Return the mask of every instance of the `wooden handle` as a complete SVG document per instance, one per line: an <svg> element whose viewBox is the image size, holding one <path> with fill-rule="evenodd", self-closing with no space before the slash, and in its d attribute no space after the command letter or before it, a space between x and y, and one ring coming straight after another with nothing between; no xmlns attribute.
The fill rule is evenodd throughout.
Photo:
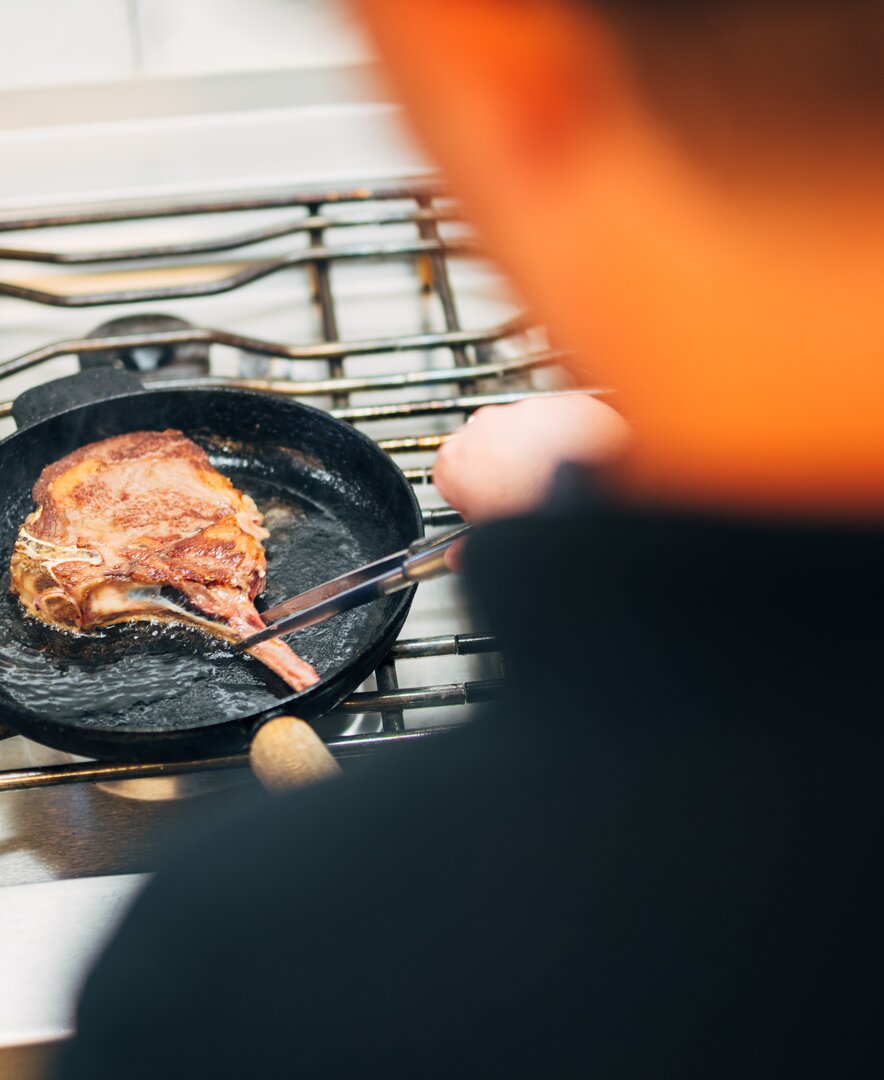
<svg viewBox="0 0 884 1080"><path fill-rule="evenodd" d="M279 791L327 780L340 774L341 769L315 731L304 721L292 716L279 716L263 724L253 737L250 748L250 762L253 772L268 790Z"/></svg>

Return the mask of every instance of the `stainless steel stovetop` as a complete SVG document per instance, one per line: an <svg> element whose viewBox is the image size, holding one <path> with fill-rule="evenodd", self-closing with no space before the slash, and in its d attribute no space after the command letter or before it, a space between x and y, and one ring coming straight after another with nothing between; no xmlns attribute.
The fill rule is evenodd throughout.
<svg viewBox="0 0 884 1080"><path fill-rule="evenodd" d="M13 429L7 402L26 387L94 363L126 363L154 382L224 380L306 400L360 426L394 456L415 485L429 530L458 520L431 486L430 469L436 448L478 406L567 388L567 381L539 331L521 314L497 272L483 258L457 207L436 185L426 182L260 190L234 195L140 201L0 214L0 423L3 435ZM51 1042L70 1034L76 989L84 971L171 835L230 796L232 787L253 782L242 758L171 766L107 766L82 762L16 736L0 740L0 917L4 962L0 967L0 1048ZM470 623L455 580L421 587L399 644L370 680L327 721L326 734L339 757L379 752L404 739L423 738L468 718L471 703L496 694L503 674L493 639Z"/></svg>

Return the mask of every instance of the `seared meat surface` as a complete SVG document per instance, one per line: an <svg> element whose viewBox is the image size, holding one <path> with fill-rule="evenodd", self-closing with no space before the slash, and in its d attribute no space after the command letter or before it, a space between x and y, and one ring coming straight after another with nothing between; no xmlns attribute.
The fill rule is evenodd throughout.
<svg viewBox="0 0 884 1080"><path fill-rule="evenodd" d="M265 626L252 602L265 586L266 560L262 542L269 535L255 503L213 467L204 451L178 431L130 433L87 445L45 468L32 491L36 507L21 526L11 561L11 589L30 613L50 624L78 633L129 620L160 620L192 624L218 636L234 641ZM318 682L317 672L280 640L258 644L251 653L298 691Z"/></svg>

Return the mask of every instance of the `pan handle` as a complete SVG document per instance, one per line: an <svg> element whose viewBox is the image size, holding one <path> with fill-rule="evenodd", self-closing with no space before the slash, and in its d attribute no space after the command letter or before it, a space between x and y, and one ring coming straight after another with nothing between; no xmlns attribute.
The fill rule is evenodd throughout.
<svg viewBox="0 0 884 1080"><path fill-rule="evenodd" d="M41 384L26 390L17 397L12 406L12 413L19 430L78 406L130 395L144 390L144 386L135 374L125 369L110 367L100 367L86 370Z"/></svg>
<svg viewBox="0 0 884 1080"><path fill-rule="evenodd" d="M333 778L341 773L340 767L320 738L309 724L293 716L278 716L264 723L253 735L249 753L252 770L264 787L271 791L281 791L311 784Z"/></svg>

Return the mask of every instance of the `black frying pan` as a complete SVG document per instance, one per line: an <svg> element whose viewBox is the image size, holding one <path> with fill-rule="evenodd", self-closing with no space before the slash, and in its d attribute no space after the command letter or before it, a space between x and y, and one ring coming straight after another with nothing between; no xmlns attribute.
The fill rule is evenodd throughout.
<svg viewBox="0 0 884 1080"><path fill-rule="evenodd" d="M20 396L13 409L18 431L0 443L0 723L37 741L78 754L110 760L169 760L239 752L264 721L285 711L313 721L348 695L380 662L396 638L410 605L414 590L399 593L293 635L288 641L321 674L320 684L298 694L251 657L236 657L222 644L193 629L137 623L108 628L99 635L72 636L27 617L9 590L9 560L19 525L33 508L31 489L43 467L88 442L135 430L179 429L207 450L214 465L257 501L269 528L267 589L260 608L408 545L422 534L421 514L411 487L395 464L365 435L319 411L283 398L226 388L148 390L129 372L102 368L36 387Z"/></svg>

